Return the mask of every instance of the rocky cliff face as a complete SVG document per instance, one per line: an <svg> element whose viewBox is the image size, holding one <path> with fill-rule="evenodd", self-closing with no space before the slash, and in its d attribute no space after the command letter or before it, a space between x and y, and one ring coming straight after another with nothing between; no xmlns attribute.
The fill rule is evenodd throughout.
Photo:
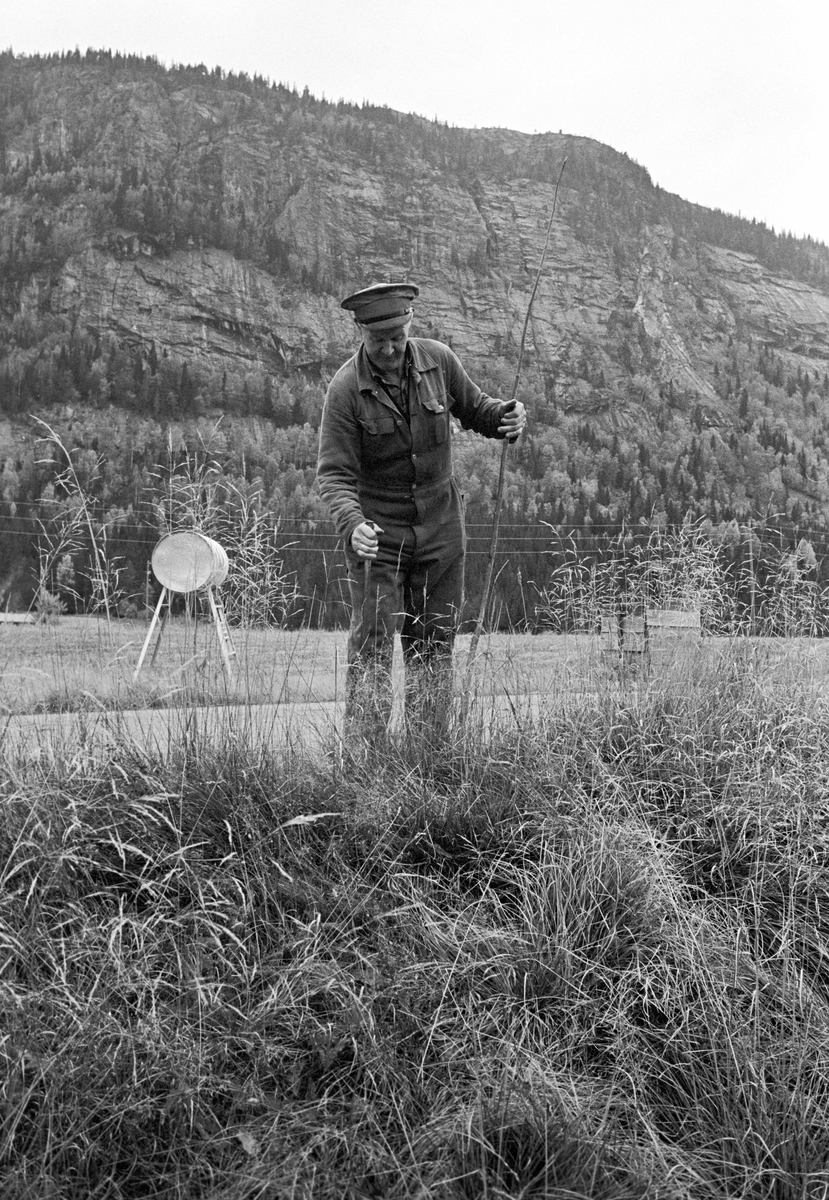
<svg viewBox="0 0 829 1200"><path fill-rule="evenodd" d="M565 212L556 222L532 316L526 353L538 373L554 380L561 409L598 416L612 412L615 426L632 426L643 418L630 394L630 378L638 374L705 408L710 425L727 425L732 415L719 397L713 371L729 342L753 339L782 355L789 373L829 368L829 296L812 285L772 273L748 254L712 246L671 252L673 230L662 226L644 228L637 257L618 268L604 248L586 245L573 234ZM355 341L353 325L334 295L312 291L218 248L190 246L165 252L141 234L120 231L103 240L94 238L47 278L35 273L20 293L19 313L48 311L69 329L81 328L97 336L109 332L131 348L188 361L202 371L261 370L281 375L292 369L331 368L350 353ZM450 180L418 196L418 213L406 212L412 266L404 273L421 285L416 331L449 339L462 357L477 361L512 357L520 340L551 201L550 188L513 181L482 189L477 203ZM341 259L353 264L351 287L401 274L399 260L365 252L387 217L383 190L365 181L316 178L286 206L277 228L297 256L309 245L321 270L330 272ZM483 270L470 266L479 255Z"/></svg>
<svg viewBox="0 0 829 1200"><path fill-rule="evenodd" d="M205 376L329 374L355 345L353 325L338 305L343 293L376 280L405 276L421 285L415 331L449 340L463 358L508 387L550 214L557 171L567 155L552 236L527 340L526 379L544 398L537 417L548 424L589 420L598 432L654 445L666 436L666 416L728 435L750 426L753 410L786 426L811 451L828 401L809 409L783 398L786 381L811 380L813 400L829 367L829 254L820 246L784 243L762 227L703 211L654 189L644 169L598 143L556 135L530 137L500 130L462 131L390 112L327 104L255 81L104 58L26 63L5 57L0 78L3 112L0 254L6 267L1 296L7 388L48 348L80 333L97 340L109 334L134 356L186 363ZM757 354L773 356L779 380L768 404L769 357L758 367ZM824 481L829 465L818 448L812 473Z"/></svg>
<svg viewBox="0 0 829 1200"><path fill-rule="evenodd" d="M721 335L755 336L806 369L829 364L829 296L808 284L774 275L749 255L707 245L696 262L670 255L671 229L646 228L637 260L615 270L608 254L579 242L562 216L557 220L533 314L528 349L542 367L565 377L563 400L590 407L618 395L630 372L619 361L648 345L656 378L714 403L710 371ZM109 330L126 342L190 357L210 371L240 364L278 369L343 355L354 342L353 324L333 295L315 294L220 249L191 246L167 252L142 234L117 231L104 240L94 239L47 278L35 273L19 295L19 313L48 311L75 327L99 334ZM520 180L485 190L477 206L450 182L419 199L430 218L406 216L414 264L403 272L392 258L365 253L372 231L386 220L383 194L364 185L360 197L346 181L317 179L307 187L317 193L315 203L290 202L278 227L298 255L308 246L324 272L343 256L353 265L353 286L404 273L423 288L417 314L418 326L451 338L459 353L485 359L518 345L544 235L550 188L527 189ZM604 395L587 394L564 368L589 349L606 375ZM497 261L480 272L468 265L486 244L498 246ZM435 226L452 232L438 240Z"/></svg>

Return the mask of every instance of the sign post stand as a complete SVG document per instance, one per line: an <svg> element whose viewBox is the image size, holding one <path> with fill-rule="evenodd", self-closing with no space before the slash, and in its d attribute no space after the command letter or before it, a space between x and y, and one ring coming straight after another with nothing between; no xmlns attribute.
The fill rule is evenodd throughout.
<svg viewBox="0 0 829 1200"><path fill-rule="evenodd" d="M191 594L200 590L206 593L226 671L231 678L236 655L222 602L214 591L226 579L229 568L227 554L219 544L201 533L192 531L166 535L155 547L152 557L152 571L162 588L132 679L137 680L157 627L161 623L151 661L154 663L171 609L173 593ZM165 601L167 608L162 618Z"/></svg>
<svg viewBox="0 0 829 1200"><path fill-rule="evenodd" d="M153 614L144 642L133 677L134 681L137 679L144 661L147 651L159 621L161 610L167 597L168 591L167 587L162 587L161 595ZM163 631L163 621L154 652L152 661L154 662Z"/></svg>

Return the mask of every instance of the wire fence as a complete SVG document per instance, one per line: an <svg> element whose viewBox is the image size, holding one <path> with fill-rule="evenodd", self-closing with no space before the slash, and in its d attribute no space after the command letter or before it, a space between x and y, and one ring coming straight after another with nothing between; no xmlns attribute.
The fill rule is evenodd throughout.
<svg viewBox="0 0 829 1200"><path fill-rule="evenodd" d="M829 631L829 536L826 531L776 520L714 525L704 520L673 528L657 522L626 526L624 522L552 524L502 521L486 627L534 631L597 629L602 615L659 601L700 608L704 632L762 631L772 634L823 636ZM129 513L79 531L64 555L54 552L44 577L44 544L57 545L64 513L42 504L23 511L0 513L0 559L7 577L17 571L18 595L29 590L22 606L36 608L39 589L59 598L64 611L90 611L93 549L99 575L101 560L117 581L115 607L120 615L137 615L154 607L159 589L150 569L151 552L160 535L157 512ZM226 514L212 530L231 552L231 573L240 611L261 613L260 597L253 597L254 580L268 579L291 603L272 603L273 621L331 628L347 623L349 609L347 575L342 547L330 521L289 518L264 520L247 512L248 535L234 531L232 514ZM477 611L489 553L489 525L468 522L465 622ZM11 592L0 590L0 607L8 607ZM105 531L102 542L93 547L94 529Z"/></svg>

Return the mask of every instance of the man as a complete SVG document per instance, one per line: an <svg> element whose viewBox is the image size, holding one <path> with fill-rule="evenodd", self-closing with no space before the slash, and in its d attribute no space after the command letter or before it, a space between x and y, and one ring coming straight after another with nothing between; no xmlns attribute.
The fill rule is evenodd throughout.
<svg viewBox="0 0 829 1200"><path fill-rule="evenodd" d="M492 438L518 438L526 421L524 405L491 398L469 379L452 349L434 340L409 337L417 286L402 283L373 285L345 298L341 306L352 313L361 333L361 346L336 374L328 388L321 421L317 475L319 487L345 545L352 613L347 656L345 734L358 733L373 741L386 730L392 702L391 669L395 631L400 630L406 674L406 706L408 727L439 733L451 699L451 652L462 604L465 545L462 496L452 475L450 414L465 427Z"/></svg>

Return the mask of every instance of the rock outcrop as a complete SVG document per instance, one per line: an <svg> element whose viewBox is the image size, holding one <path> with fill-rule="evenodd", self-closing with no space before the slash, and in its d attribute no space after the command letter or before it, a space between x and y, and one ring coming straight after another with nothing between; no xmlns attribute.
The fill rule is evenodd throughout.
<svg viewBox="0 0 829 1200"><path fill-rule="evenodd" d="M137 359L186 364L202 378L286 377L307 371L324 380L355 344L354 328L338 302L343 293L376 280L405 276L421 285L415 330L445 339L504 390L510 385L561 164L567 158L549 248L526 339L525 380L542 398L535 419L565 434L586 420L600 439L616 435L675 455L694 429L760 437L758 422L781 422L811 456L810 480L829 480L821 436L829 390L818 391L829 370L829 254L823 246L778 238L763 226L699 209L654 187L644 169L598 142L556 134L532 137L502 130L459 130L384 110L335 105L259 81L106 56L26 61L5 56L0 66L7 101L1 150L0 257L3 263L0 376L21 398L47 356L74 337L109 338Z"/></svg>

